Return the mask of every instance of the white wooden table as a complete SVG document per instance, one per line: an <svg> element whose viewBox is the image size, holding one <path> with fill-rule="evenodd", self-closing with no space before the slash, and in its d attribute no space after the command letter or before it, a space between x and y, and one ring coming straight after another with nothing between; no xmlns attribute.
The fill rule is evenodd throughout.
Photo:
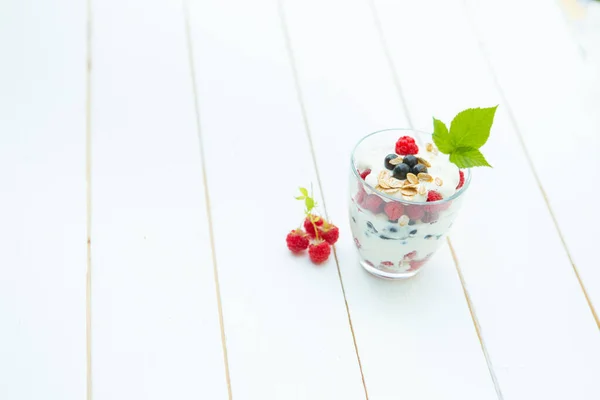
<svg viewBox="0 0 600 400"><path fill-rule="evenodd" d="M260 399L506 399L600 399L600 265L598 248L600 217L600 79L580 50L558 0L226 0L90 0L4 0L0 7L0 394L1 400ZM494 170L477 170L462 213L444 247L419 276L404 282L378 281L359 268L347 221L348 156L353 144L368 132L393 127L431 128L433 115L446 121L463 108L500 104L491 138L484 150ZM335 258L320 268L290 255L284 244L285 234L298 223L302 207L291 198L298 186L313 182L328 216L342 228Z"/></svg>

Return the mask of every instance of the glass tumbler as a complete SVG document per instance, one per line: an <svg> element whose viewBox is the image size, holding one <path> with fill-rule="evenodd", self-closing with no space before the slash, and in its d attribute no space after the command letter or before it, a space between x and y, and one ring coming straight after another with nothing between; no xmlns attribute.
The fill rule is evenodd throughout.
<svg viewBox="0 0 600 400"><path fill-rule="evenodd" d="M360 140L354 149L351 156L349 216L353 239L358 250L360 265L370 273L380 278L399 279L408 278L417 274L432 256L442 245L460 209L464 194L468 189L471 178L471 170L464 169L465 182L463 186L451 196L442 200L433 202L415 202L402 199L377 191L359 176L357 156L372 149L395 143L398 138L405 135L413 136L421 149L427 143L433 143L431 134L408 129L388 129L373 133ZM402 210L402 216L397 220L390 220L384 211L385 205L390 202L397 202L396 208Z"/></svg>

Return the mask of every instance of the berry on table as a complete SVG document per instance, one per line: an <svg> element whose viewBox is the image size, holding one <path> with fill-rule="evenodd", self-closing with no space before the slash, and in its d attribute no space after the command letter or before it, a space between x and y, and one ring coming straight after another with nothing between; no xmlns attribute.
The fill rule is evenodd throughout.
<svg viewBox="0 0 600 400"><path fill-rule="evenodd" d="M331 253L330 246L337 242L339 235L339 228L315 214L317 204L312 195L306 188L300 187L300 195L294 198L303 202L305 206L303 223L304 229L298 228L290 232L286 238L287 247L294 253L299 253L308 248L308 253L310 258L313 263L318 264L326 261ZM366 201L366 194L360 184L357 200L360 196L360 201Z"/></svg>
<svg viewBox="0 0 600 400"><path fill-rule="evenodd" d="M457 190L461 188L464 184L465 180L464 173L462 170L459 170L459 182L456 188Z"/></svg>
<svg viewBox="0 0 600 400"><path fill-rule="evenodd" d="M315 229L315 225L318 227L323 225L324 221L321 217L318 216L313 214L309 214L305 219L303 224L306 232L312 239L316 236Z"/></svg>
<svg viewBox="0 0 600 400"><path fill-rule="evenodd" d="M318 264L325 262L328 258L331 252L330 246L327 242L323 241L319 241L312 244L308 247L308 251L310 259L313 263Z"/></svg>
<svg viewBox="0 0 600 400"><path fill-rule="evenodd" d="M390 161L395 159L398 158L398 155L394 154L390 154L385 157L384 165L387 170L393 170L395 166L396 165L391 164Z"/></svg>
<svg viewBox="0 0 600 400"><path fill-rule="evenodd" d="M286 239L287 246L289 250L295 253L299 253L308 248L309 244L309 240L305 232L300 229L292 230L287 236Z"/></svg>
<svg viewBox="0 0 600 400"><path fill-rule="evenodd" d="M378 213L382 210L384 201L378 196L374 194L371 194L366 196L365 203L365 208L374 213Z"/></svg>
<svg viewBox="0 0 600 400"><path fill-rule="evenodd" d="M318 229L321 237L330 245L334 245L337 241L339 237L339 228L336 226L327 222L324 225Z"/></svg>
<svg viewBox="0 0 600 400"><path fill-rule="evenodd" d="M411 168L411 172L416 175L417 175L420 173L427 173L427 168L425 165L421 164L416 164Z"/></svg>
<svg viewBox="0 0 600 400"><path fill-rule="evenodd" d="M418 159L413 155L408 155L403 158L403 162L411 168L418 164Z"/></svg>
<svg viewBox="0 0 600 400"><path fill-rule="evenodd" d="M384 211L390 221L394 222L396 221L403 215L404 209L403 205L397 202L387 202L384 207Z"/></svg>
<svg viewBox="0 0 600 400"><path fill-rule="evenodd" d="M407 175L410 171L410 167L407 165L403 163L396 165L393 170L393 177L400 180L405 180Z"/></svg>
<svg viewBox="0 0 600 400"><path fill-rule="evenodd" d="M418 147L415 142L413 138L409 136L400 137L396 143L395 148L396 153L400 155L409 155L418 153Z"/></svg>

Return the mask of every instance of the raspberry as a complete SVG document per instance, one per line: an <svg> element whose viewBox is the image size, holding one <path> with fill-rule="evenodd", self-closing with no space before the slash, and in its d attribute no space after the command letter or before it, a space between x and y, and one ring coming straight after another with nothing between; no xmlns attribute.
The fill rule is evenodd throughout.
<svg viewBox="0 0 600 400"><path fill-rule="evenodd" d="M421 219L425 213L425 206L417 205L408 205L405 209L406 214L408 215L411 220L415 221Z"/></svg>
<svg viewBox="0 0 600 400"><path fill-rule="evenodd" d="M334 225L329 223L325 223L323 227L319 228L319 232L322 238L330 245L334 245L337 241L339 237L339 229L338 227Z"/></svg>
<svg viewBox="0 0 600 400"><path fill-rule="evenodd" d="M429 254L424 258L419 260L411 260L410 263L410 269L407 271L414 271L422 266L430 259L433 254L433 253Z"/></svg>
<svg viewBox="0 0 600 400"><path fill-rule="evenodd" d="M459 171L459 182L456 188L457 190L461 188L464 184L465 180L464 176L464 172L460 170Z"/></svg>
<svg viewBox="0 0 600 400"><path fill-rule="evenodd" d="M430 190L427 195L427 202L429 202L438 201L443 199L442 195L438 192L434 190Z"/></svg>
<svg viewBox="0 0 600 400"><path fill-rule="evenodd" d="M423 223L432 223L437 221L439 217L439 214L436 212L426 212L422 218L423 219L421 219Z"/></svg>
<svg viewBox="0 0 600 400"><path fill-rule="evenodd" d="M330 254L331 249L328 243L324 241L319 241L319 242L311 244L308 249L309 256L312 262L316 264L319 264L327 260Z"/></svg>
<svg viewBox="0 0 600 400"><path fill-rule="evenodd" d="M424 210L428 213L436 213L443 210L447 208L448 207L444 204L438 204L434 205L426 205ZM430 190L427 194L427 202L433 202L443 200L443 199L442 195L438 192L434 190Z"/></svg>
<svg viewBox="0 0 600 400"><path fill-rule="evenodd" d="M363 187L361 185L355 197L355 199L356 203L362 206L364 205L363 203L367 195Z"/></svg>
<svg viewBox="0 0 600 400"><path fill-rule="evenodd" d="M397 202L387 202L384 207L384 211L390 221L396 221L403 215L404 209L403 205Z"/></svg>
<svg viewBox="0 0 600 400"><path fill-rule="evenodd" d="M381 266L386 267L393 267L394 265L395 264L391 261L382 261L380 264Z"/></svg>
<svg viewBox="0 0 600 400"><path fill-rule="evenodd" d="M412 155L417 154L419 150L413 138L409 136L400 137L396 143L395 148L396 153L400 155Z"/></svg>
<svg viewBox="0 0 600 400"><path fill-rule="evenodd" d="M447 210L451 206L452 202L446 202L441 204L431 205L426 205L425 208L426 212L435 213ZM427 195L427 202L431 202L436 201L443 200L442 195L438 192L434 190L430 190Z"/></svg>
<svg viewBox="0 0 600 400"><path fill-rule="evenodd" d="M367 176L371 173L371 169L366 169L365 171L361 172L359 170L359 174L363 180L365 180Z"/></svg>
<svg viewBox="0 0 600 400"><path fill-rule="evenodd" d="M405 260L411 260L415 258L417 253L416 251L412 251L412 252L406 254L403 258Z"/></svg>
<svg viewBox="0 0 600 400"><path fill-rule="evenodd" d="M374 194L371 194L366 197L365 202L365 208L374 213L378 213L382 210L383 206L383 200L378 196Z"/></svg>
<svg viewBox="0 0 600 400"><path fill-rule="evenodd" d="M324 222L322 218L318 216L311 214L307 216L304 222L304 228L309 237L314 238L316 235L313 223L311 223L311 218L312 220L316 226L322 226Z"/></svg>
<svg viewBox="0 0 600 400"><path fill-rule="evenodd" d="M298 253L308 248L309 244L309 241L304 231L297 229L292 231L287 235L286 240L287 246L289 250L295 253Z"/></svg>
<svg viewBox="0 0 600 400"><path fill-rule="evenodd" d="M422 259L424 260L411 260L410 263L410 268L407 270L410 271L415 271L427 262L427 259Z"/></svg>

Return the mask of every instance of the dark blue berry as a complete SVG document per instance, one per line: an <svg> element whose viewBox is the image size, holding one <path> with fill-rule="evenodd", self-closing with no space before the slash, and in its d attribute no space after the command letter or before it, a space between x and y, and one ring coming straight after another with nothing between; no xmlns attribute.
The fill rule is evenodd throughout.
<svg viewBox="0 0 600 400"><path fill-rule="evenodd" d="M396 227L392 226L390 228L389 226L389 231L394 233L398 231Z"/></svg>
<svg viewBox="0 0 600 400"><path fill-rule="evenodd" d="M369 230L373 232L373 233L377 233L378 232L370 221L369 220L366 224Z"/></svg>
<svg viewBox="0 0 600 400"><path fill-rule="evenodd" d="M384 235L380 235L380 238L386 240L391 240L393 239Z"/></svg>
<svg viewBox="0 0 600 400"><path fill-rule="evenodd" d="M411 169L412 168L418 163L418 159L413 155L405 155L403 159L403 163L408 165Z"/></svg>
<svg viewBox="0 0 600 400"><path fill-rule="evenodd" d="M409 220L408 225L411 226L416 224L416 221L414 220Z"/></svg>
<svg viewBox="0 0 600 400"><path fill-rule="evenodd" d="M428 239L430 239L434 236L432 235L427 235L423 238Z"/></svg>
<svg viewBox="0 0 600 400"><path fill-rule="evenodd" d="M384 165L387 170L393 170L395 166L391 164L390 165L390 161L397 158L399 156L395 154L390 154L385 157Z"/></svg>
<svg viewBox="0 0 600 400"><path fill-rule="evenodd" d="M406 179L406 175L410 172L410 167L407 165L403 163L396 165L394 169L393 170L393 177L400 180L404 180Z"/></svg>
<svg viewBox="0 0 600 400"><path fill-rule="evenodd" d="M411 172L416 175L417 175L420 173L426 173L427 171L427 169L425 165L421 164L415 164L417 165L413 166Z"/></svg>
<svg viewBox="0 0 600 400"><path fill-rule="evenodd" d="M415 236L417 234L417 230L415 229L409 232L410 237L411 236Z"/></svg>

